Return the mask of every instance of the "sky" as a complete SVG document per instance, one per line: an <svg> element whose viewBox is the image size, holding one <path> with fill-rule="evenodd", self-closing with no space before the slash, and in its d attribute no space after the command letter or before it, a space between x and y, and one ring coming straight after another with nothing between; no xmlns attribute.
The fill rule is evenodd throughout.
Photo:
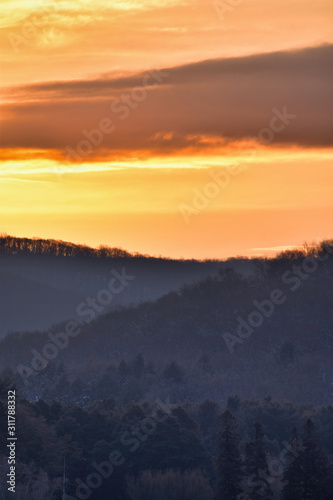
<svg viewBox="0 0 333 500"><path fill-rule="evenodd" d="M279 250L332 237L333 203L333 104L332 100L333 4L330 0L199 0L57 1L2 0L2 16L0 22L1 63L1 109L0 232L18 236L53 238L96 246L105 244L143 253L179 258L223 258L240 255L270 255Z"/></svg>

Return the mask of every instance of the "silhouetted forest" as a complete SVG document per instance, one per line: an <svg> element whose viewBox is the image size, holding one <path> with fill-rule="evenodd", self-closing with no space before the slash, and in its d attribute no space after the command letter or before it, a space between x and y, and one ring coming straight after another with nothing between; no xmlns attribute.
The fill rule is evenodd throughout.
<svg viewBox="0 0 333 500"><path fill-rule="evenodd" d="M1 391L1 435L6 436L6 390L15 386L18 397L18 456L17 499L61 500L65 490L68 499L131 500L243 500L248 499L327 500L333 497L332 469L333 449L333 330L333 240L281 253L274 258L234 259L225 262L167 261L142 257L103 255L75 255L74 247L47 242L44 253L42 239L35 248L28 239L17 249L17 239L5 237L0 260L3 272L15 277L22 286L39 267L45 286L53 288L58 278L73 283L61 290L70 306L64 320L44 329L12 331L0 341ZM149 299L140 293L146 283L152 283L154 271L173 278L156 288ZM1 489L5 499L10 498L5 492L6 454L0 456ZM53 307L44 288L38 306L47 314ZM80 292L80 283L87 281L91 272L94 284ZM138 277L140 282L136 284L136 300L130 300L130 291ZM17 299L16 315L20 313L22 299ZM121 294L128 294L128 302L120 302ZM115 307L110 309L114 297L119 297ZM111 270L102 263L111 261ZM70 302L67 293L75 294Z"/></svg>
<svg viewBox="0 0 333 500"><path fill-rule="evenodd" d="M112 397L82 407L57 401L47 403L42 400L32 403L22 399L18 405L18 439L17 468L19 472L16 496L19 500L61 499L65 487L67 500L87 498L102 500L138 500L157 499L192 500L277 498L297 500L309 499L328 500L332 498L333 482L331 461L333 457L333 406L316 407L306 404L280 403L268 397L261 401L242 399L230 396L223 407L209 399L195 404L187 402L180 405L158 401L117 405ZM6 401L3 392L0 407L1 435L6 433ZM0 459L0 470L4 499L11 498L4 488L7 463L4 454Z"/></svg>
<svg viewBox="0 0 333 500"><path fill-rule="evenodd" d="M215 261L175 260L129 253L121 249L102 246L97 249L82 245L77 245L62 241L24 238L18 238L6 235L0 235L0 280L3 285L0 289L0 314L2 319L0 327L0 339L10 331L44 329L75 315L76 306L89 295L93 296L106 285L112 275L112 271L120 272L124 267L127 273L135 277L131 285L119 295L115 294L107 310L114 310L120 305L139 303L145 300L153 300L172 290L177 290L182 284L195 282L209 275L214 275L224 263ZM241 266L246 271L246 261Z"/></svg>

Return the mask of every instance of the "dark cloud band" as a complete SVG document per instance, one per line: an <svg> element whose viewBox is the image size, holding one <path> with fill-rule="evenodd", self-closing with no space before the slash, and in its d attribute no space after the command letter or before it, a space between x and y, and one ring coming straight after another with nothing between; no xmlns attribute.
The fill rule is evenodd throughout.
<svg viewBox="0 0 333 500"><path fill-rule="evenodd" d="M204 61L161 70L160 81L147 77L148 72L114 78L111 74L105 74L96 79L64 82L49 82L7 89L7 94L14 101L4 107L5 113L2 126L2 147L20 147L64 150L68 145L75 148L78 142L84 139L82 131L96 130L101 120L108 119L114 124L112 134L106 134L96 148L110 151L129 150L145 150L157 152L171 153L188 147L207 148L207 144L200 137L218 137L226 141L240 140L249 136L255 136L269 122L273 108L282 110L284 106L298 117L276 137L275 144L294 144L302 146L326 147L332 146L333 112L332 96L333 56L333 45L325 45L301 50Z"/></svg>

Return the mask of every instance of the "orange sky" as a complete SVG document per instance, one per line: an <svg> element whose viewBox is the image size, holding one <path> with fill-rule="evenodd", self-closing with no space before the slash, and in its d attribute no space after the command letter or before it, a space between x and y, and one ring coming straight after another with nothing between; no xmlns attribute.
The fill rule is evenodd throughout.
<svg viewBox="0 0 333 500"><path fill-rule="evenodd" d="M134 1L49 1L4 0L0 25L2 105L1 118L0 231L19 236L51 237L94 245L107 244L145 253L188 258L223 257L254 254L332 237L333 193L332 101L333 5L331 1L244 0L234 7L235 2L150 0Z"/></svg>

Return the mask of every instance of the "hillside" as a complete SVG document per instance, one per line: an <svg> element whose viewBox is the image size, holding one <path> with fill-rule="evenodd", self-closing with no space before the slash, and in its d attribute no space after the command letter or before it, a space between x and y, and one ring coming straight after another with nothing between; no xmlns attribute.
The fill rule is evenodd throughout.
<svg viewBox="0 0 333 500"><path fill-rule="evenodd" d="M96 296L100 290L105 289L114 272L122 274L124 268L127 274L134 277L130 286L125 288L121 294L114 294L111 303L104 307L102 312L115 309L121 305L136 304L148 300L154 300L172 290L177 290L182 284L194 282L216 273L218 269L227 264L215 261L175 260L129 253L117 248L101 247L97 249L81 245L76 245L66 242L51 240L20 238L2 235L0 241L1 302L2 300L1 314L0 339L10 331L21 331L50 328L56 323L73 317L79 320L76 309L83 299ZM251 273L251 264L245 259L236 263L243 273Z"/></svg>
<svg viewBox="0 0 333 500"><path fill-rule="evenodd" d="M333 340L332 242L327 242L315 248L306 248L304 252L284 253L274 259L258 260L252 263L256 272L248 278L230 268L220 270L216 275L194 284L187 285L156 300L126 307L92 318L92 308L87 307L75 334L69 337L65 348L59 348L54 360L45 361L43 370L32 370L34 374L23 383L25 366L30 369L50 339L50 332L43 332L12 334L1 342L1 366L15 371L20 364L21 376L17 376L18 383L29 398L64 398L68 401L101 399L111 396L121 401L161 398L168 396L179 402L187 400L197 401L206 395L222 403L230 394L258 398L270 395L277 399L328 405L333 395L333 370L332 366ZM51 329L51 335L62 336L67 327L66 323Z"/></svg>
<svg viewBox="0 0 333 500"><path fill-rule="evenodd" d="M71 316L75 308L85 297L73 291L57 289L35 279L27 279L14 273L0 272L0 313L1 319L0 334L0 338L10 331L35 330L39 330L47 328L54 324L65 320Z"/></svg>

